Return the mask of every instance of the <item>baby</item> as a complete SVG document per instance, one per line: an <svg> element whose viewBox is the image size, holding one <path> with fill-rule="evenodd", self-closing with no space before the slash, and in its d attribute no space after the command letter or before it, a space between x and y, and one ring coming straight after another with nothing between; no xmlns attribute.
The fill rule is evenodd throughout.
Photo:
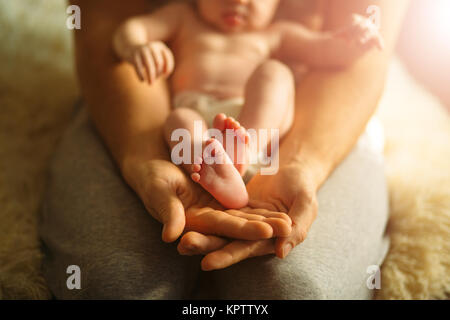
<svg viewBox="0 0 450 320"><path fill-rule="evenodd" d="M382 40L376 28L368 19L355 15L349 26L333 33L311 31L300 24L283 21L272 22L280 0L199 0L171 3L152 13L131 18L121 25L115 34L113 43L117 56L133 65L140 79L151 85L159 78L171 75L171 84L174 108L165 125L165 137L170 148L174 149L177 143L171 140L172 133L177 129L187 130L192 138L192 150L199 145L204 149L203 157L190 159L182 165L194 181L198 183L227 208L242 208L248 203L248 195L242 177L248 168L250 136L245 128L251 128L256 131L278 129L280 139L288 132L293 121L295 88L293 76L283 62L297 61L312 68L333 68L347 66L372 48L382 49ZM225 134L228 139L210 139L204 142L202 135L195 135L194 123L201 123L203 133L209 128L214 128Z"/></svg>

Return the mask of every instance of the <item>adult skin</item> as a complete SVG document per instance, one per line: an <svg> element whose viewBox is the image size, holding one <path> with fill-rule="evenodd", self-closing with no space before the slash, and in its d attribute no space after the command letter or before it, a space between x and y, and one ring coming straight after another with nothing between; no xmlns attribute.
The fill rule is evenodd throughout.
<svg viewBox="0 0 450 320"><path fill-rule="evenodd" d="M81 6L83 15L82 30L76 32L76 50L78 71L84 95L97 128L110 150L128 184L136 191L152 215L164 224L163 241L175 241L184 230L193 230L182 237L179 247L180 254L207 254L202 263L202 269L209 270L224 268L249 257L274 253L284 258L292 248L304 240L317 212L316 192L333 170L351 150L374 111L382 91L386 72L407 0L391 1L386 0L372 1L367 0L324 1L325 30L337 29L348 22L352 13L364 14L371 4L379 5L382 13L382 32L387 46L383 53L370 53L345 70L313 71L296 86L296 112L294 126L281 145L280 156L280 171L275 176L255 176L248 185L252 208L243 209L241 213L221 211L209 196L192 183L179 168L170 163L161 128L170 110L169 93L165 81L160 81L151 87L139 83L131 67L117 62L111 50L110 40L116 26L127 17L149 10L149 2L145 0L116 1L102 0L75 0L71 3ZM276 240L256 240L288 233L290 219L272 211L287 212L292 220L292 231L289 237L280 237ZM237 240L230 242L211 234L252 241Z"/></svg>
<svg viewBox="0 0 450 320"><path fill-rule="evenodd" d="M162 135L162 128L170 111L169 92L165 81L159 81L150 86L139 81L134 71L129 65L119 62L112 49L112 35L121 22L127 18L151 10L150 0L133 0L125 2L118 0L73 0L72 4L80 6L82 14L82 29L75 32L76 64L83 95L97 128L121 171L124 178L140 197L151 215L164 224L162 238L166 242L173 242L185 231L189 230L247 240L265 239L280 235L288 235L291 231L291 220L286 214L262 209L250 210L251 214L234 210L224 211L210 195L191 181L182 170L170 162L169 154Z"/></svg>
<svg viewBox="0 0 450 320"><path fill-rule="evenodd" d="M385 49L383 53L375 52L368 54L351 66L343 70L321 71L310 72L296 87L296 113L293 127L282 143L280 148L280 171L274 176L255 176L247 185L251 201L249 206L289 213L294 229L289 237L255 241L230 241L213 236L207 236L194 232L187 233L180 242L178 249L181 254L205 254L202 263L202 270L211 270L224 268L248 258L274 253L283 258L297 245L305 239L318 211L317 192L334 169L352 149L375 110L384 88L385 78L390 58L393 53L397 36L408 1L404 0L398 1L381 0L377 1L362 0L328 1L323 2L325 30L335 30L344 25L353 13L365 14L369 5L377 5L381 11L381 32L385 41Z"/></svg>

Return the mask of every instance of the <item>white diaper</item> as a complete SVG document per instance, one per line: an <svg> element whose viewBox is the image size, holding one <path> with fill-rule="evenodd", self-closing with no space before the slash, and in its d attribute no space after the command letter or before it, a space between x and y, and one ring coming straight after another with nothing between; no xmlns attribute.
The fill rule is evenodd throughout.
<svg viewBox="0 0 450 320"><path fill-rule="evenodd" d="M188 108L197 111L205 120L209 127L212 127L213 121L216 115L220 113L223 113L231 117L237 118L244 104L244 98L239 98L219 99L211 95L199 92L191 91L184 91L175 95L173 103L175 108Z"/></svg>

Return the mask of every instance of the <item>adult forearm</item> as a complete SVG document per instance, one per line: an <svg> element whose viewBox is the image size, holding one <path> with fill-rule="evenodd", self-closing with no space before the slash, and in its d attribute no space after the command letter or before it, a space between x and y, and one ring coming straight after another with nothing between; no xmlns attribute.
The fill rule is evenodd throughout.
<svg viewBox="0 0 450 320"><path fill-rule="evenodd" d="M128 66L121 64L103 68L90 62L80 61L80 75L84 98L88 106L93 120L98 130L121 169L126 161L131 157L162 158L167 158L167 150L163 142L162 131L162 126L169 112L169 100L165 82L161 81L156 83L151 86L138 82L135 72Z"/></svg>
<svg viewBox="0 0 450 320"><path fill-rule="evenodd" d="M89 108L93 120L98 130L122 171L128 159L140 157L149 159L158 158L167 158L168 154L162 138L162 126L169 112L169 95L164 81L157 82L151 87L139 81L132 67L125 63L121 63L114 53L112 43L112 36L118 25L128 17L148 9L148 2L143 0L133 0L126 6L121 5L119 1L94 1L79 0L73 2L81 7L83 14L83 22L82 29L75 32L76 65L84 99Z"/></svg>
<svg viewBox="0 0 450 320"><path fill-rule="evenodd" d="M394 52L396 40L401 26L402 20L408 4L408 0L391 1L387 0L352 0L340 1L326 0L324 31L336 31L348 24L353 13L365 16L370 5L379 9L380 31L384 39L385 47L384 52L373 51L358 59L356 63L339 71L314 71L298 84L296 92L296 117L294 126L286 138L281 148L280 162L288 163L292 161L302 163L313 177L317 188L324 182L334 169L350 151L363 131L366 124L375 110L383 90L385 78L390 58Z"/></svg>
<svg viewBox="0 0 450 320"><path fill-rule="evenodd" d="M316 71L311 73L297 86L296 95L296 113L293 127L284 140L281 147L280 156L281 164L298 163L305 167L307 172L311 174L316 188L319 188L335 168L351 150L364 130L365 126L375 110L383 90L388 58L384 54L374 53L367 56L345 70L329 72Z"/></svg>

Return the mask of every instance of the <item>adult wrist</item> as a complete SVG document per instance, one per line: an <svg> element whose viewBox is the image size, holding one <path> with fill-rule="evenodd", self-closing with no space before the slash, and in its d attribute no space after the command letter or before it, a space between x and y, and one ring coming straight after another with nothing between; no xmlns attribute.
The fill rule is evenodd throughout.
<svg viewBox="0 0 450 320"><path fill-rule="evenodd" d="M317 191L326 180L331 172L333 167L329 162L329 158L323 157L314 149L309 148L303 144L297 150L289 149L287 153L280 151L280 165L285 166L295 166L301 171L311 188Z"/></svg>
<svg viewBox="0 0 450 320"><path fill-rule="evenodd" d="M144 145L136 145L132 147L131 146L124 151L122 155L118 161L119 168L123 177L130 186L135 189L137 182L142 174L142 166L146 164L151 161L170 161L169 154L164 144L160 145L156 143L149 142Z"/></svg>

